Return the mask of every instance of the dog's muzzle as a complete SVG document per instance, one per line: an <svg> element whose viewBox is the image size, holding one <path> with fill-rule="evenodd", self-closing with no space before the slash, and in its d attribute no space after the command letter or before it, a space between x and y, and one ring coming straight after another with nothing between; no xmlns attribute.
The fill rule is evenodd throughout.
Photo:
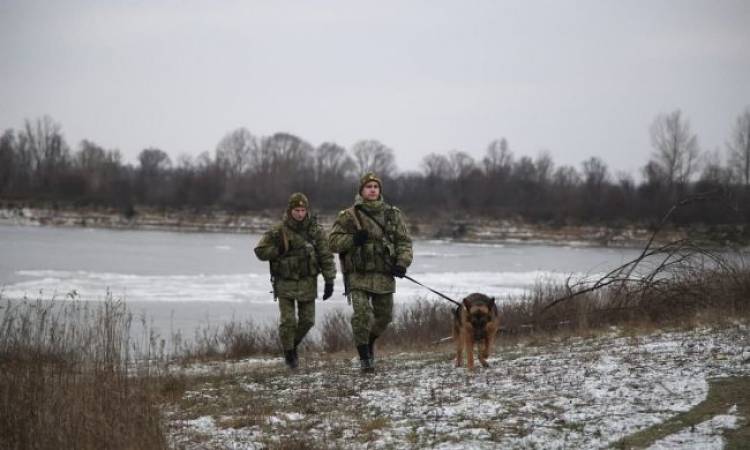
<svg viewBox="0 0 750 450"><path fill-rule="evenodd" d="M473 329L473 336L475 341L478 341L486 337L486 332L487 318L482 315L476 315L471 318L472 325Z"/></svg>

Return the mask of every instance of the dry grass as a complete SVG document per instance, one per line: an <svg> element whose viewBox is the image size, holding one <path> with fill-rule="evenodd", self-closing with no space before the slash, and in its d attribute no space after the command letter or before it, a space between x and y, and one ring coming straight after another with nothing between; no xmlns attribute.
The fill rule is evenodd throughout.
<svg viewBox="0 0 750 450"><path fill-rule="evenodd" d="M277 354L280 349L280 341L277 328L271 324L259 325L251 320L240 322L234 320L217 327L209 327L196 329L194 338L192 342L184 342L180 335L171 337L173 342L179 342L171 356L178 358L184 361L238 359L258 355Z"/></svg>
<svg viewBox="0 0 750 450"><path fill-rule="evenodd" d="M699 248L680 243L652 252L646 257L637 259L598 279L561 283L540 283L519 299L510 299L501 308L504 332L510 337L556 333L590 334L614 326L624 329L649 331L660 327L693 327L697 325L726 323L732 319L750 316L750 270L741 254L718 254Z"/></svg>
<svg viewBox="0 0 750 450"><path fill-rule="evenodd" d="M687 428L693 428L697 425L717 415L724 414L733 406L737 407L739 417L750 417L750 377L727 377L725 378L709 380L709 392L704 400L689 410L676 415L663 422L659 423L626 437L611 446L620 449L645 448L658 440ZM747 448L750 437L750 426L745 424L734 429L729 430L724 434L727 440L726 447L732 449Z"/></svg>
<svg viewBox="0 0 750 450"><path fill-rule="evenodd" d="M132 317L121 303L110 299L96 306L75 302L21 302L4 304L0 327L0 449L56 449L65 448L88 449L167 449L162 421L158 409L158 384L150 375L150 369L146 366L140 376L131 376L129 363L134 349L129 333Z"/></svg>

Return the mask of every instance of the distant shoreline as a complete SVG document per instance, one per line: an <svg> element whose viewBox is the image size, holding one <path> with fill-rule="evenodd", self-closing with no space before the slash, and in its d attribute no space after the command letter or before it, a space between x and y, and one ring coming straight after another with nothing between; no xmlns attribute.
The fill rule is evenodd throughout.
<svg viewBox="0 0 750 450"><path fill-rule="evenodd" d="M645 226L634 224L614 227L605 225L557 225L530 223L517 219L500 219L485 217L474 217L453 218L429 216L409 216L408 221L413 237L417 239L489 244L575 245L626 248L637 248L645 246L653 232ZM196 212L180 210L159 211L154 209L144 209L127 216L120 211L112 209L42 208L19 207L15 208L0 208L0 225L75 227L126 230L220 233L247 233L258 234L266 231L279 220L280 212L231 213L226 211ZM657 236L657 242L665 242L685 238L697 230L670 229L661 231ZM328 229L334 220L334 213L318 214L319 221Z"/></svg>

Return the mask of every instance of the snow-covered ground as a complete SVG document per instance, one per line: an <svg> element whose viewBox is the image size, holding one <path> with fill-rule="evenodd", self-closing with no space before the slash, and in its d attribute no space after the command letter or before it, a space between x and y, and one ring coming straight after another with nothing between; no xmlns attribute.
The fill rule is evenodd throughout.
<svg viewBox="0 0 750 450"><path fill-rule="evenodd" d="M376 375L361 376L351 356L304 355L300 370L290 375L279 360L246 360L235 364L205 365L180 369L188 377L200 375L205 382L192 386L180 401L167 407L172 444L180 448L265 448L269 447L474 449L481 448L601 448L691 409L706 399L710 384L716 379L731 376L750 377L750 328L743 323L731 327L654 333L649 335L624 335L616 330L602 337L557 339L551 343L498 345L489 367L471 374L462 368L454 368L448 347L432 352L387 354L379 361ZM722 430L744 425L748 419L730 404L710 419L655 441L652 448L723 448Z"/></svg>

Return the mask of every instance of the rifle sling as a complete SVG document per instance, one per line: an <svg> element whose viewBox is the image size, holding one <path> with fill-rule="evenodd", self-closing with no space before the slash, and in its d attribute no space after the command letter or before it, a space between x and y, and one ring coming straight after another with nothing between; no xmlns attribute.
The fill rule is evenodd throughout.
<svg viewBox="0 0 750 450"><path fill-rule="evenodd" d="M364 214L379 227L382 231L384 238L388 240L391 244L395 245L395 244L388 234L384 225L379 221L371 214L363 208L358 205L354 209L361 212Z"/></svg>

